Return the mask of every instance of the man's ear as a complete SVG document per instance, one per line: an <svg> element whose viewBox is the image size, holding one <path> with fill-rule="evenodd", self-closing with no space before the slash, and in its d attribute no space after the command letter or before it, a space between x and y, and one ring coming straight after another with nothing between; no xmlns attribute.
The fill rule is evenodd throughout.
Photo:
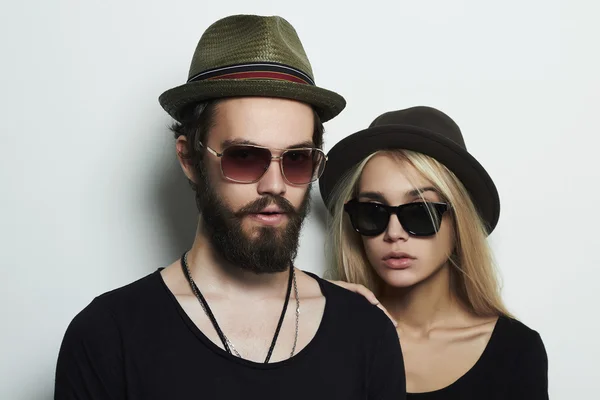
<svg viewBox="0 0 600 400"><path fill-rule="evenodd" d="M191 159L187 158L188 153L189 155L188 139L182 135L177 138L176 143L176 149L177 157L184 173L189 180L197 185L195 174L195 169Z"/></svg>

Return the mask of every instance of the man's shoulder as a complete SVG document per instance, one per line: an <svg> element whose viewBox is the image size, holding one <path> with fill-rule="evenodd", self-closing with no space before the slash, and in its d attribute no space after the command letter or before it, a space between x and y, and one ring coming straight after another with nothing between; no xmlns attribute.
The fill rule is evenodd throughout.
<svg viewBox="0 0 600 400"><path fill-rule="evenodd" d="M96 297L74 317L70 325L70 329L79 331L84 330L95 329L99 326L111 325L116 323L120 320L125 320L134 315L143 307L147 307L152 300L159 288L159 270L135 281L117 288L101 294Z"/></svg>
<svg viewBox="0 0 600 400"><path fill-rule="evenodd" d="M107 307L111 307L116 304L121 307L124 302L130 303L129 302L141 299L147 300L146 297L160 288L160 270L156 270L156 271L138 279L132 282L98 295L94 300L94 302L102 304Z"/></svg>
<svg viewBox="0 0 600 400"><path fill-rule="evenodd" d="M370 303L364 296L350 291L313 274L309 273L319 284L326 298L327 303L326 307L329 307L330 314L335 318L337 323L345 323L353 325L360 325L369 326L374 328L383 327L389 324L393 326L388 317L376 306Z"/></svg>

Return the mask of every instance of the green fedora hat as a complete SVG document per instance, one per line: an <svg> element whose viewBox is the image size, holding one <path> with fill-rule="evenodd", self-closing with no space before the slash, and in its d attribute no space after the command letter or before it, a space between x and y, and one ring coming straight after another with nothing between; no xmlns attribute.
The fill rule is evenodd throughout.
<svg viewBox="0 0 600 400"><path fill-rule="evenodd" d="M275 16L235 15L221 19L209 26L200 39L192 59L187 82L163 93L159 98L160 105L176 120L181 121L183 112L189 105L212 99L247 96L274 97L296 100L312 105L324 123L337 115L346 107L345 99L339 94L316 86L311 66L302 44L293 26L283 18Z"/></svg>

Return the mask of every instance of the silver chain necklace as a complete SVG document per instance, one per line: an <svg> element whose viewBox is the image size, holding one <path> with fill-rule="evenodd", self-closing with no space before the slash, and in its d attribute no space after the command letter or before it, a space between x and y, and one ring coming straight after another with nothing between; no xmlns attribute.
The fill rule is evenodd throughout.
<svg viewBox="0 0 600 400"><path fill-rule="evenodd" d="M295 313L295 332L293 346L290 355L290 359L295 353L299 331L299 326L300 304L299 296L295 271L295 269L292 265L292 270L293 290L294 288L296 306ZM187 260L187 251L184 256L184 262L183 264L186 270L188 276L191 282L191 287L194 294L198 299L199 295L197 290L197 286L193 280L189 267ZM239 358L243 358L240 353L235 347L225 334L221 332L228 346L233 354ZM206 315L210 317L209 313L202 301L199 302L201 306Z"/></svg>
<svg viewBox="0 0 600 400"><path fill-rule="evenodd" d="M296 344L297 346L298 332L299 319L300 309L300 304L297 287L295 271L293 271L293 284L296 301L295 320L295 333L293 345L290 355L290 359L295 354ZM228 345L232 351L237 357L242 358L241 354L239 352L227 337L224 335Z"/></svg>

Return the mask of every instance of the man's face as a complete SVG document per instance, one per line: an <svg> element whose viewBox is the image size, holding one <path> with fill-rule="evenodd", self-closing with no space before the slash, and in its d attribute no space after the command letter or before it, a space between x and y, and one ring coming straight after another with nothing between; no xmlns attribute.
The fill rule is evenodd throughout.
<svg viewBox="0 0 600 400"><path fill-rule="evenodd" d="M291 185L284 180L278 160L272 161L268 169L258 182L246 184L232 182L222 175L219 157L205 151L203 165L199 178L199 190L203 191L200 197L204 225L215 249L229 262L258 273L284 271L296 256L300 230L309 207L309 185ZM229 99L218 104L213 126L203 144L220 153L231 143L242 142L270 148L273 156L279 156L284 148L311 147L314 128L314 117L312 109L305 104L289 100L253 97Z"/></svg>

